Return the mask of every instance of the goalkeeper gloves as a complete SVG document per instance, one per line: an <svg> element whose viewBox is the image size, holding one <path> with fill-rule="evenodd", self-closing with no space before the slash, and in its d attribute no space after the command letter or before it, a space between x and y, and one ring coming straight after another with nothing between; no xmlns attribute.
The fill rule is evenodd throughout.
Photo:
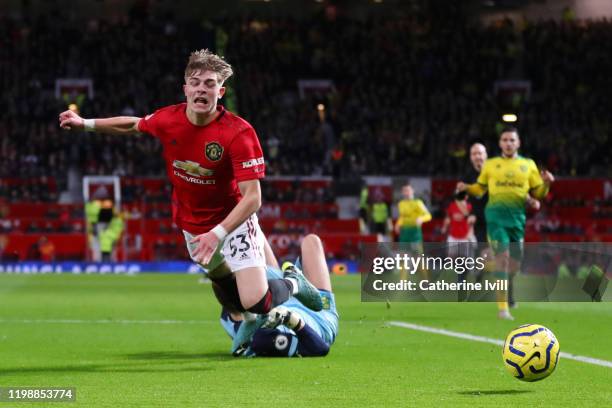
<svg viewBox="0 0 612 408"><path fill-rule="evenodd" d="M291 311L285 307L281 306L277 306L268 313L267 318L262 327L267 328L275 328L280 325L283 325L295 331L301 329L303 325L303 320L297 312Z"/></svg>

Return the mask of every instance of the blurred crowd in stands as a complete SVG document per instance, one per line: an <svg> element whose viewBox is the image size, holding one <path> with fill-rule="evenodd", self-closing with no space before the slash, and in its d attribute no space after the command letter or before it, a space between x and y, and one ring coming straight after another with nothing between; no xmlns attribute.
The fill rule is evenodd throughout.
<svg viewBox="0 0 612 408"><path fill-rule="evenodd" d="M221 20L207 25L174 21L173 16L133 15L112 22L92 17L85 21L50 15L23 19L0 17L0 177L57 177L57 191L64 191L69 168L85 174L161 176L165 171L160 144L152 137L117 137L59 131L57 114L66 108L66 101L54 98L55 78L93 78L96 98L80 105L82 116L145 115L162 106L182 101L182 75L189 51L206 46L213 47L215 35L223 31L227 38L226 58L235 66L236 75L229 84L237 98L237 111L255 126L266 155L269 175L330 175L347 178L365 174L418 174L435 176L460 174L467 164L468 142L482 138L492 152L496 152L496 128L501 112L493 94L494 80L512 78L532 80L531 97L516 106L523 143L523 153L558 175L611 177L610 144L612 100L605 90L612 89L612 22L536 22L519 25L505 20L486 27L459 19L422 18L375 18L359 21L323 15L301 20L285 18ZM330 94L298 96L298 79L332 79L335 88ZM2 195L53 201L58 193L41 191L33 184L17 190L1 185ZM327 201L326 193L315 191L296 198L293 191L277 200Z"/></svg>

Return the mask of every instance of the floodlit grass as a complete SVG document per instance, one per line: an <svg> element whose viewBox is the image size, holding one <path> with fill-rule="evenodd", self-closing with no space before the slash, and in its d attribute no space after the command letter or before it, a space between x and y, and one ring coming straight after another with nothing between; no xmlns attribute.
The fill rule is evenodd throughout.
<svg viewBox="0 0 612 408"><path fill-rule="evenodd" d="M554 330L563 351L612 361L612 303L523 303L513 312L517 319L513 322L496 320L496 304L418 303L361 303L358 276L334 277L334 286L341 319L339 337L326 358L263 359L232 358L229 354L230 342L218 322L219 308L208 285L198 284L196 276L142 274L136 276L90 275L0 275L0 386L77 387L77 402L69 406L218 407L287 407L502 406L609 406L612 400L612 369L561 358L556 372L548 379L535 383L522 383L505 372L498 346L387 326L388 321L402 321L501 339L513 328L523 323L540 323Z"/></svg>

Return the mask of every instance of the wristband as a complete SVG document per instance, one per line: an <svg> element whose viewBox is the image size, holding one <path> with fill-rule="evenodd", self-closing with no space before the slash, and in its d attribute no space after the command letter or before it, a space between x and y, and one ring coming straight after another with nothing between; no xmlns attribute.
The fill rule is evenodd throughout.
<svg viewBox="0 0 612 408"><path fill-rule="evenodd" d="M212 229L211 232L215 234L220 241L224 239L228 234L228 233L225 229L221 224L219 224Z"/></svg>
<svg viewBox="0 0 612 408"><path fill-rule="evenodd" d="M84 130L88 132L92 132L95 131L95 119L83 119L83 122Z"/></svg>

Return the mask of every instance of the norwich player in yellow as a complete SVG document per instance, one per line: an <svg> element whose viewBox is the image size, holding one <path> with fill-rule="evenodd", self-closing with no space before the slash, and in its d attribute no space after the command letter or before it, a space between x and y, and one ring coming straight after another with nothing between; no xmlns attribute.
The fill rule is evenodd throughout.
<svg viewBox="0 0 612 408"><path fill-rule="evenodd" d="M402 189L402 193L403 199L398 204L398 211L399 215L395 225L395 231L399 238L399 242L404 243L422 243L422 232L421 227L423 223L430 221L432 217L422 200L414 198L414 190L410 184L406 184Z"/></svg>
<svg viewBox="0 0 612 408"><path fill-rule="evenodd" d="M398 217L394 229L399 238L398 242L408 244L408 250L417 256L423 253L423 240L421 227L423 223L430 221L432 217L422 200L414 198L414 188L408 183L402 187L402 193L403 199L398 202ZM407 271L401 268L400 273L400 279L407 279ZM427 278L427 272L423 269L420 270L423 279Z"/></svg>
<svg viewBox="0 0 612 408"><path fill-rule="evenodd" d="M518 132L515 128L508 128L501 133L499 143L502 152L501 156L488 159L484 164L476 183L468 185L461 182L457 185L457 191L466 191L471 195L480 196L488 191L489 198L485 211L488 239L496 256L496 277L508 280L508 272L515 273L519 271L522 254L522 244L524 237L526 214L525 208L530 202L532 197L536 199L543 199L548 192L551 184L554 180L554 176L548 171L539 172L533 160L518 155L520 140ZM508 309L508 291L499 291L497 296L500 318L512 320L513 318Z"/></svg>

